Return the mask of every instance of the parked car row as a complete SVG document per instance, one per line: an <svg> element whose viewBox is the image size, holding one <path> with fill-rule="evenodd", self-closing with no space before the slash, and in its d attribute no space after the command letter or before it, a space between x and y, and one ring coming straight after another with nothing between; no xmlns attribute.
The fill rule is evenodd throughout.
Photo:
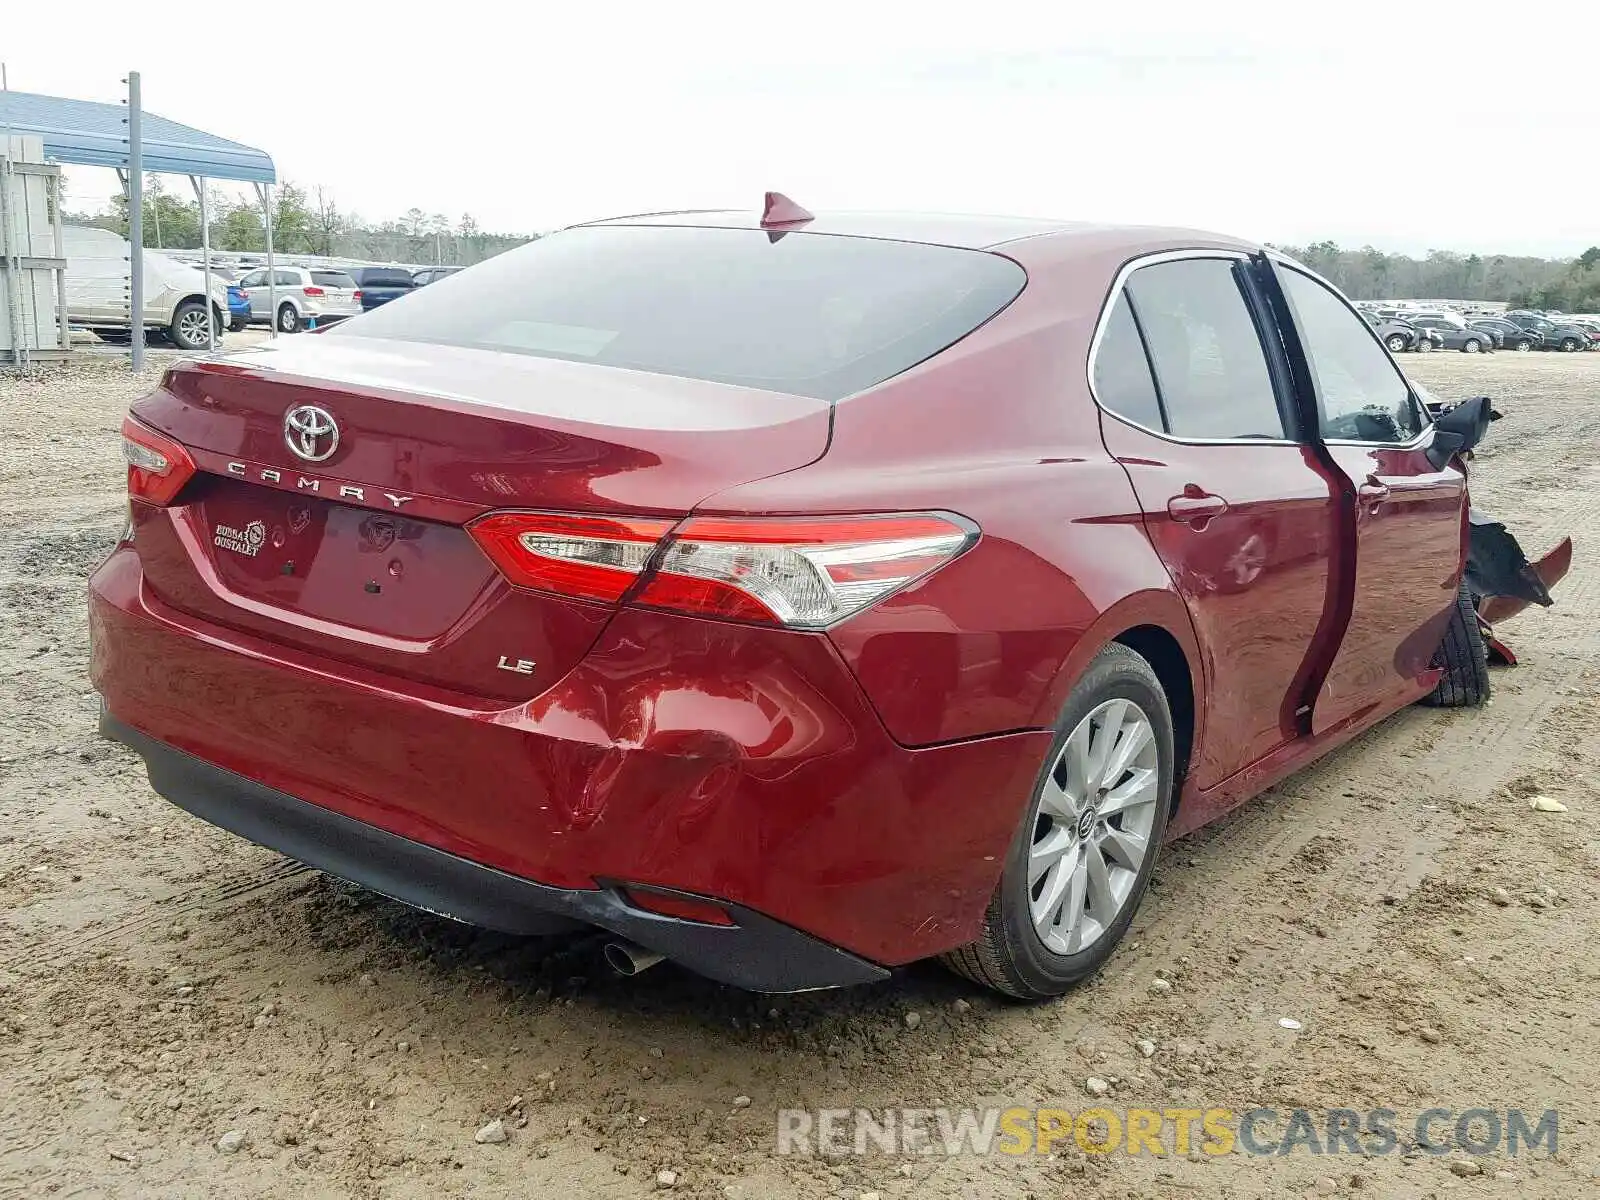
<svg viewBox="0 0 1600 1200"><path fill-rule="evenodd" d="M251 325L271 325L286 333L334 323L381 306L463 268L437 265L412 271L401 266L364 266L344 269L313 265L276 265L272 268L211 264L212 328L208 328L203 267L154 249L144 250L144 328L146 335L163 338L184 351L205 349L211 336L240 331ZM113 231L87 226L65 225L67 314L71 324L94 332L103 342L126 343L132 335L129 314L129 242Z"/></svg>
<svg viewBox="0 0 1600 1200"><path fill-rule="evenodd" d="M431 267L413 272L399 266L364 266L338 270L309 267L276 267L276 287L268 289L266 269L253 271L238 280L249 310L248 323L274 324L280 332L291 333L309 327L334 323L379 307L463 268L457 267Z"/></svg>
<svg viewBox="0 0 1600 1200"><path fill-rule="evenodd" d="M1392 352L1423 351L1439 348L1452 349L1467 353L1482 353L1500 349L1528 352L1539 350L1570 352L1600 349L1600 318L1541 313L1530 310L1513 310L1497 316L1467 316L1450 310L1379 306L1368 303L1359 307Z"/></svg>
<svg viewBox="0 0 1600 1200"><path fill-rule="evenodd" d="M1444 347L1445 342L1442 334L1402 319L1381 316L1374 312L1363 309L1362 314L1392 353L1413 352L1425 352Z"/></svg>

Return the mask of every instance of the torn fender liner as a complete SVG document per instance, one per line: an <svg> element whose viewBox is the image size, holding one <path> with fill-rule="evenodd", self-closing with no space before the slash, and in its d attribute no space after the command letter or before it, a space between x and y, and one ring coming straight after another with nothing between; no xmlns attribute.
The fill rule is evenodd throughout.
<svg viewBox="0 0 1600 1200"><path fill-rule="evenodd" d="M1466 577L1471 591L1480 598L1479 613L1490 624L1509 619L1533 603L1548 608L1553 602L1549 589L1566 574L1570 566L1572 546L1570 538L1564 540L1535 565L1529 562L1516 539L1503 524L1474 509L1469 511L1469 541Z"/></svg>

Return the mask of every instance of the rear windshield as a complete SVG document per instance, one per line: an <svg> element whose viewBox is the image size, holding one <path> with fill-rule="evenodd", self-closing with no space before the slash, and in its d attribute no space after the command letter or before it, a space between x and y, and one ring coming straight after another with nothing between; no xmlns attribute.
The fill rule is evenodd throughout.
<svg viewBox="0 0 1600 1200"><path fill-rule="evenodd" d="M400 269L370 268L359 271L362 286L403 287L408 288L414 286L414 280L410 273Z"/></svg>
<svg viewBox="0 0 1600 1200"><path fill-rule="evenodd" d="M310 274L315 284L325 287L329 287L353 289L356 285L354 279L346 273L329 271L314 271Z"/></svg>
<svg viewBox="0 0 1600 1200"><path fill-rule="evenodd" d="M1020 265L986 252L878 239L740 229L639 226L599 226L566 230L421 288L405 305L380 308L327 334L394 339L511 352L747 386L836 400L896 375L959 340L1014 299L1027 281Z"/></svg>

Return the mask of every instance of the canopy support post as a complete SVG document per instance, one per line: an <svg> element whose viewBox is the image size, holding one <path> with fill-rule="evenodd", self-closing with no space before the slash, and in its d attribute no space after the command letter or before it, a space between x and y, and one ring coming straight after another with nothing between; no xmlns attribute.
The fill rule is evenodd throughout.
<svg viewBox="0 0 1600 1200"><path fill-rule="evenodd" d="M276 282L273 236L273 215L271 197L271 184L256 183L256 189L264 210L269 303L268 308L270 337L277 337Z"/></svg>
<svg viewBox="0 0 1600 1200"><path fill-rule="evenodd" d="M141 84L139 71L130 71L127 76L128 100L128 146L127 191L129 224L130 268L129 302L131 368L136 373L143 369L145 358L144 309L144 282L142 256L143 234L142 210L143 192L141 105Z"/></svg>
<svg viewBox="0 0 1600 1200"><path fill-rule="evenodd" d="M209 210L205 177L190 176L190 182L196 193L200 209L205 302L208 352L215 353L217 335L212 287L211 253L209 233Z"/></svg>

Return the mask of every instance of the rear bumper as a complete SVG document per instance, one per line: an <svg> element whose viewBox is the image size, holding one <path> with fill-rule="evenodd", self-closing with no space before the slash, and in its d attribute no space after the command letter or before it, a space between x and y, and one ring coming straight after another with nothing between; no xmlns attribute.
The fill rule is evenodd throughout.
<svg viewBox="0 0 1600 1200"><path fill-rule="evenodd" d="M726 906L734 925L718 926L660 916L631 906L616 888L560 889L522 879L313 805L203 761L141 733L106 713L101 717L100 732L129 746L142 756L155 791L192 814L296 860L412 906L486 928L513 934L544 934L581 924L599 927L636 942L714 980L756 991L787 992L871 982L886 978L889 971L745 908Z"/></svg>
<svg viewBox="0 0 1600 1200"><path fill-rule="evenodd" d="M580 663L533 700L517 704L462 695L279 643L174 610L149 590L133 546L123 543L90 582L91 673L118 733L146 754L157 791L208 820L401 900L500 929L544 913L606 927L717 979L767 991L855 982L973 940L1051 735L1033 730L911 750L894 742L828 638L623 609ZM614 889L623 883L713 898L735 916L740 932L662 919L627 906ZM394 867L376 875L351 827L368 830ZM673 942L688 927L705 947ZM735 937L781 950L736 949ZM433 871L443 883L412 885Z"/></svg>

